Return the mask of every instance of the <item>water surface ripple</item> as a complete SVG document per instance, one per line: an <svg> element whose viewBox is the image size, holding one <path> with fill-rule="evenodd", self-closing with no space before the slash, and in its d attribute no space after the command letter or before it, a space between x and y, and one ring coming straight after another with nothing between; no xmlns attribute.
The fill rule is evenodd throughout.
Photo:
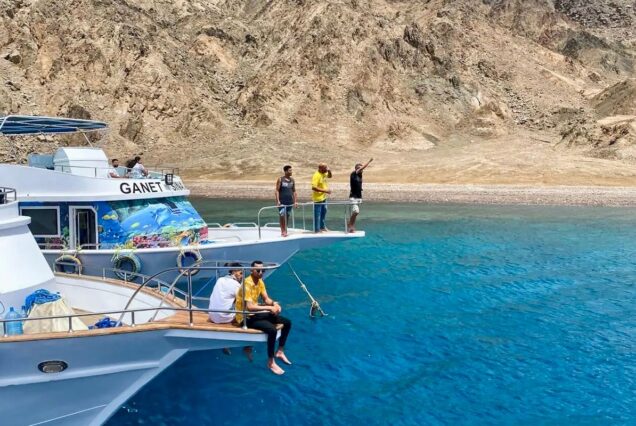
<svg viewBox="0 0 636 426"><path fill-rule="evenodd" d="M308 319L308 301L284 267L268 280L269 292L283 302L285 314L294 321L287 352L294 364L282 378L272 375L265 367L265 346L257 346L256 361L249 365L237 349L231 357L216 351L188 354L148 385L109 421L109 425L241 424L304 425L399 424L636 424L636 212L630 209L547 207L441 206L364 204L359 224L368 232L368 238L297 255L292 263L330 316L317 320ZM261 203L206 200L194 200L209 221L218 221L233 210L232 221L251 220Z"/></svg>

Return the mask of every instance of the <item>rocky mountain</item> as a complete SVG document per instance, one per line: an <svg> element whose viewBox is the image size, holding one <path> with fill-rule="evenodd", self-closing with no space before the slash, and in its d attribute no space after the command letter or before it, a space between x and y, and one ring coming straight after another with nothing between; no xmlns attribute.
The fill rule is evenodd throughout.
<svg viewBox="0 0 636 426"><path fill-rule="evenodd" d="M527 163L549 161L553 158L600 159L599 169L607 170L606 160L628 165L636 161L636 0L269 0L0 0L0 113L46 114L105 120L112 126L105 146L109 154L124 157L143 152L149 163L176 163L191 176L269 178L287 161L309 172L320 159L347 170L360 157L375 156L386 180L455 181L460 172L473 173L476 181L511 181L495 177L520 150L529 153ZM22 162L27 153L52 141L36 140L0 141L0 158ZM412 169L425 165L422 172L405 173L395 168Z"/></svg>

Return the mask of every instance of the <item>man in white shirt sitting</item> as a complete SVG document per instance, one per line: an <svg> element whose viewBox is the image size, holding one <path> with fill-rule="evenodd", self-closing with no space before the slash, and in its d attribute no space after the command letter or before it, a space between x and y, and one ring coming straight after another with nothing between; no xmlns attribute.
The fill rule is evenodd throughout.
<svg viewBox="0 0 636 426"><path fill-rule="evenodd" d="M112 166L109 170L108 175L111 178L122 178L119 173L117 169L119 166L119 160L117 159L112 159Z"/></svg>
<svg viewBox="0 0 636 426"><path fill-rule="evenodd" d="M236 262L224 265L230 268L228 275L219 278L216 282L214 288L210 297L209 310L224 311L232 310L234 305L238 289L241 285L243 277L243 271L240 263ZM209 312L209 317L212 322L217 323L230 323L234 321L235 313L218 312Z"/></svg>

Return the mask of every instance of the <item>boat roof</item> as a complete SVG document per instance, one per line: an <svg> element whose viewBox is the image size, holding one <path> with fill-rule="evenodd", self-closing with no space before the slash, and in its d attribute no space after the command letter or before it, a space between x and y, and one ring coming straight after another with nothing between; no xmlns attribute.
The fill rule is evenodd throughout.
<svg viewBox="0 0 636 426"><path fill-rule="evenodd" d="M9 136L14 135L64 134L65 133L79 133L103 130L108 128L107 124L99 121L78 119L38 116L11 115L0 116L0 134Z"/></svg>

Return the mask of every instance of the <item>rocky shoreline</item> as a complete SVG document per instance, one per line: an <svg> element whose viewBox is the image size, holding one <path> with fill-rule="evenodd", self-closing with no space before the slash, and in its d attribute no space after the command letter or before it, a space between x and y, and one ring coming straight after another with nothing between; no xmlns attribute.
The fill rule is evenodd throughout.
<svg viewBox="0 0 636 426"><path fill-rule="evenodd" d="M364 190L365 200L387 202L417 202L443 204L447 203L470 204L527 205L576 205L599 206L636 206L636 187L567 186L487 185L410 184L400 183L365 183ZM185 182L193 196L234 199L267 199L274 200L274 182L250 181L209 181L193 180ZM332 199L342 200L348 198L348 184L335 182L330 185L333 192ZM310 199L310 185L298 185L299 200L306 201Z"/></svg>

